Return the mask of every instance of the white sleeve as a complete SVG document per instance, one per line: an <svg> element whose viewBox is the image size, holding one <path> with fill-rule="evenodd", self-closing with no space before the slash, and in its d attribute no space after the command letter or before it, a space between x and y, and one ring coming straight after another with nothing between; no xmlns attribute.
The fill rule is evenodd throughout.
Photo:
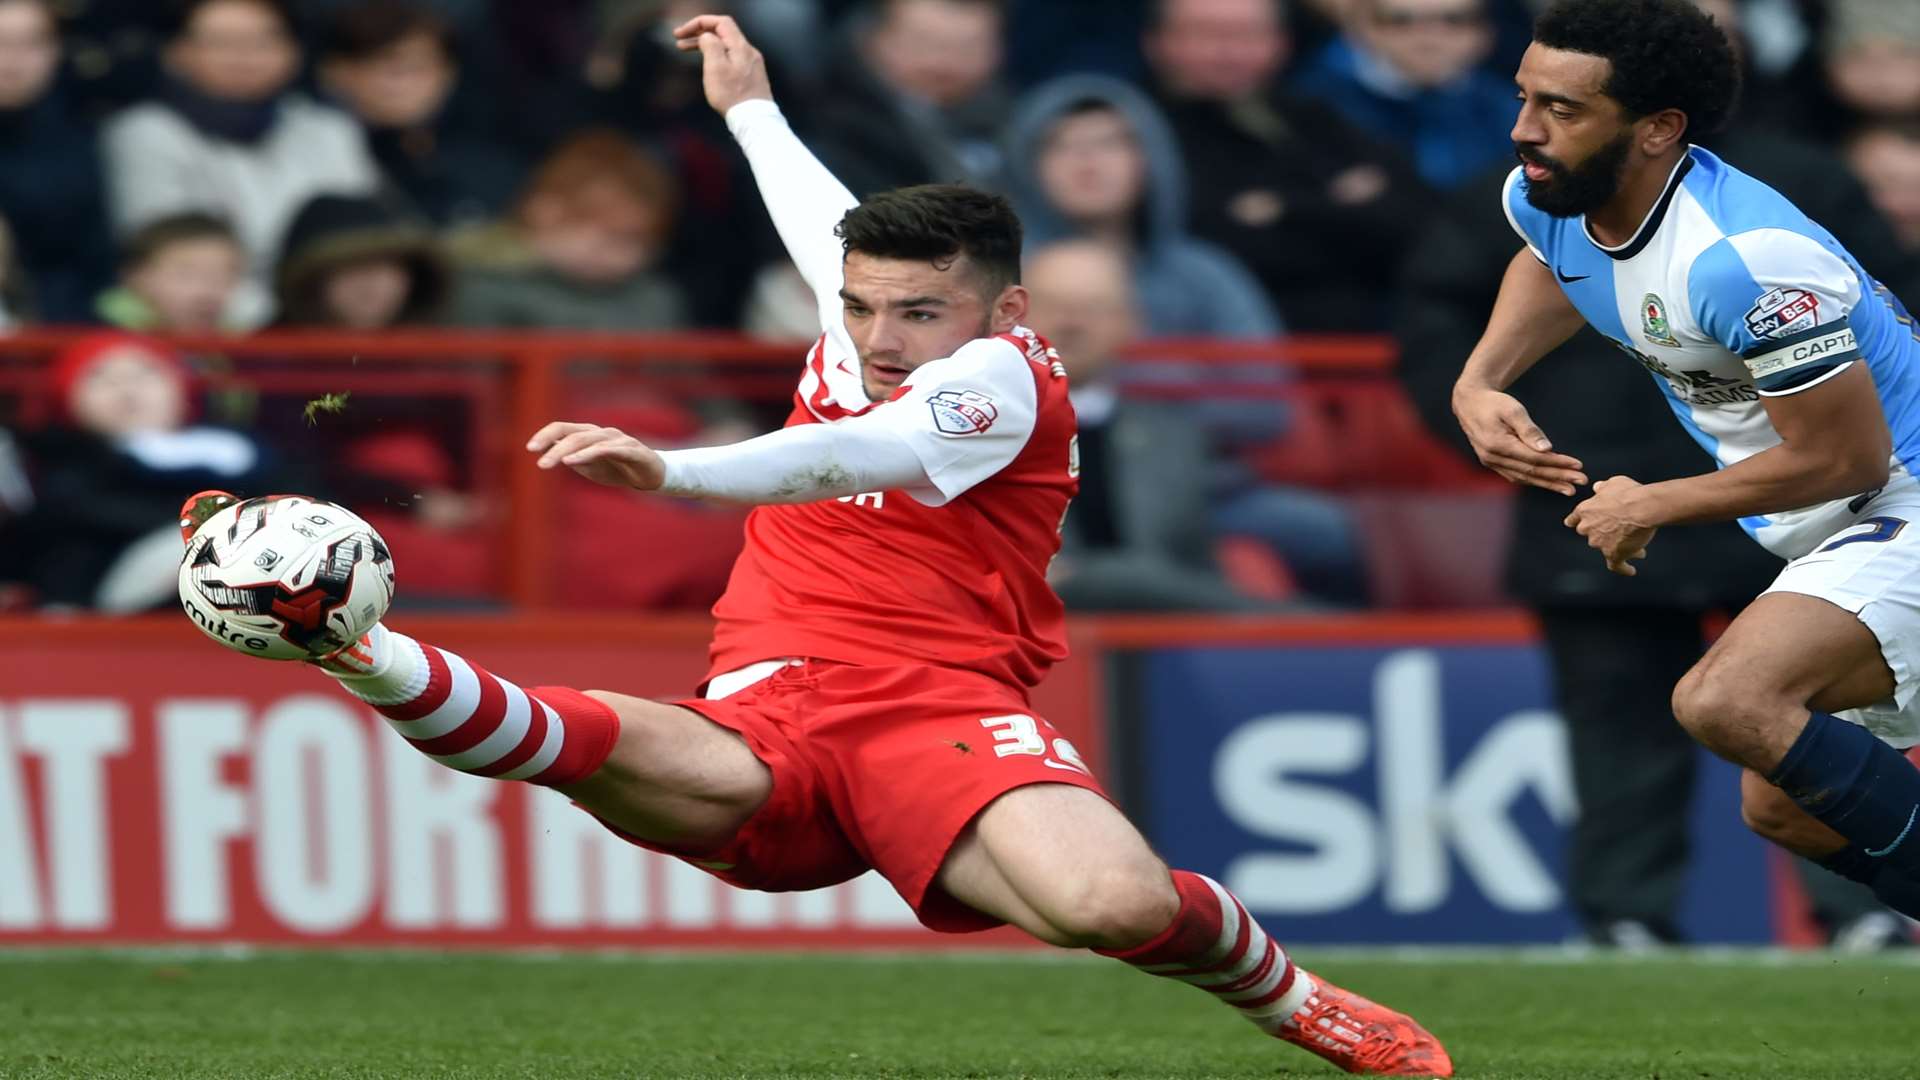
<svg viewBox="0 0 1920 1080"><path fill-rule="evenodd" d="M1030 440L1037 420L1038 394L1032 367L1021 349L998 337L973 340L948 357L925 364L911 373L896 398L862 416L843 422L838 426L867 422L887 427L913 450L932 489L908 492L918 500L933 507L951 501L1012 463Z"/></svg>
<svg viewBox="0 0 1920 1080"><path fill-rule="evenodd" d="M667 471L662 493L758 504L805 503L875 491L927 489L929 481L915 452L884 425L858 424L856 418L836 423L802 424L732 445L660 452Z"/></svg>
<svg viewBox="0 0 1920 1080"><path fill-rule="evenodd" d="M726 112L726 123L750 163L761 197L794 264L815 294L824 327L840 320L843 248L833 231L847 211L859 202L799 140L774 101L754 98L737 104Z"/></svg>
<svg viewBox="0 0 1920 1080"><path fill-rule="evenodd" d="M1001 338L973 340L951 356L916 368L898 396L861 415L831 423L798 425L729 446L660 452L667 471L663 493L761 504L810 502L876 491L901 490L925 505L942 506L1008 466L1024 448L1034 429L1038 394L1024 353Z"/></svg>

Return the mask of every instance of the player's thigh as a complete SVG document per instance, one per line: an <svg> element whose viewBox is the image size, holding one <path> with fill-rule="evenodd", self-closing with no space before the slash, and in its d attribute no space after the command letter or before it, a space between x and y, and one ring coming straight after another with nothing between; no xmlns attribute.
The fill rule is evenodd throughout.
<svg viewBox="0 0 1920 1080"><path fill-rule="evenodd" d="M1043 783L1014 788L987 806L951 850L938 876L941 886L965 904L1005 919L1057 944L1121 947L1147 940L1170 924L1179 904L1166 867L1139 832L1114 805L1092 790L1067 784Z"/></svg>
<svg viewBox="0 0 1920 1080"><path fill-rule="evenodd" d="M619 830L653 844L696 846L720 842L732 836L767 799L772 789L772 774L740 735L682 707L610 692L588 691L588 695L614 709L621 719L618 739L606 762L589 778L560 790Z"/></svg>
<svg viewBox="0 0 1920 1080"><path fill-rule="evenodd" d="M1882 655L1879 639L1857 616L1827 599L1795 592L1767 592L1747 608L1677 686L1673 702L1676 717L1707 745L1747 765L1783 754L1798 730L1788 722L1802 706L1825 712L1864 707L1887 699L1894 691L1894 677Z"/></svg>
<svg viewBox="0 0 1920 1080"><path fill-rule="evenodd" d="M1741 781L1742 819L1752 831L1799 855L1817 859L1836 852L1848 844L1844 838L1800 808L1786 793L1752 770L1743 770Z"/></svg>

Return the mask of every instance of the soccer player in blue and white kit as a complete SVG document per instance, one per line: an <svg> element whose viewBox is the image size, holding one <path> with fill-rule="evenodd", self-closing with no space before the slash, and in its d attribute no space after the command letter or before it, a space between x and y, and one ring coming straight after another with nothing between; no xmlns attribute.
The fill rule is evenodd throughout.
<svg viewBox="0 0 1920 1080"><path fill-rule="evenodd" d="M1743 766L1743 818L1758 833L1872 889L1892 909L1920 917L1920 774L1900 752L1920 741L1920 352L1912 317L1828 233L1773 190L1687 140L1723 124L1738 93L1738 64L1723 32L1688 0L1563 0L1541 17L1516 77L1521 105L1513 136L1520 161L1503 193L1509 220L1525 242L1510 265L1486 331L1455 385L1453 408L1482 462L1507 479L1572 495L1589 482L1577 458L1557 451L1506 387L1586 322L1647 369L1678 420L1719 465L1707 474L1645 485L1623 475L1600 480L1566 518L1615 572L1631 575L1663 526L1733 519L1789 564L1674 690L1676 719L1706 747Z"/></svg>

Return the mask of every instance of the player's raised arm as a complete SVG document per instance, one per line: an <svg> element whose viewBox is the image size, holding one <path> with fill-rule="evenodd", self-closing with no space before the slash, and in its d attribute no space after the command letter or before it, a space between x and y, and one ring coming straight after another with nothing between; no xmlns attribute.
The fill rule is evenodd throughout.
<svg viewBox="0 0 1920 1080"><path fill-rule="evenodd" d="M843 215L859 202L799 140L774 102L761 55L729 16L701 15L676 28L675 36L682 51L700 50L703 61L703 84L709 104L722 115L749 162L764 202L787 251L815 295L825 323L839 319L843 250L833 231Z"/></svg>
<svg viewBox="0 0 1920 1080"><path fill-rule="evenodd" d="M1548 352L1562 344L1585 322L1554 280L1553 273L1524 247L1509 265L1486 330L1467 361L1453 392L1453 410L1481 462L1507 480L1572 495L1576 486L1587 483L1580 460L1553 451L1551 443L1517 399L1505 392L1508 386Z"/></svg>

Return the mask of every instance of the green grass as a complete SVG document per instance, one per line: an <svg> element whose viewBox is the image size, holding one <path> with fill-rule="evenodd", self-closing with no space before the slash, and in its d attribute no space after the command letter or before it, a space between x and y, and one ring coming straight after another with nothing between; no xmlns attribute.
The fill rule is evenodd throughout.
<svg viewBox="0 0 1920 1080"><path fill-rule="evenodd" d="M1254 1077L1339 1075L1300 1051L1266 1038L1196 991L1093 960L1019 956L570 955L550 956L269 952L253 954L0 952L0 1077L41 1077ZM1422 954L1404 961L1374 953L1307 950L1303 961L1337 981L1413 1012L1450 1045L1461 1077L1518 1078L1886 1078L1920 1076L1920 964L1895 960L1784 959L1768 954L1579 962L1540 954Z"/></svg>

